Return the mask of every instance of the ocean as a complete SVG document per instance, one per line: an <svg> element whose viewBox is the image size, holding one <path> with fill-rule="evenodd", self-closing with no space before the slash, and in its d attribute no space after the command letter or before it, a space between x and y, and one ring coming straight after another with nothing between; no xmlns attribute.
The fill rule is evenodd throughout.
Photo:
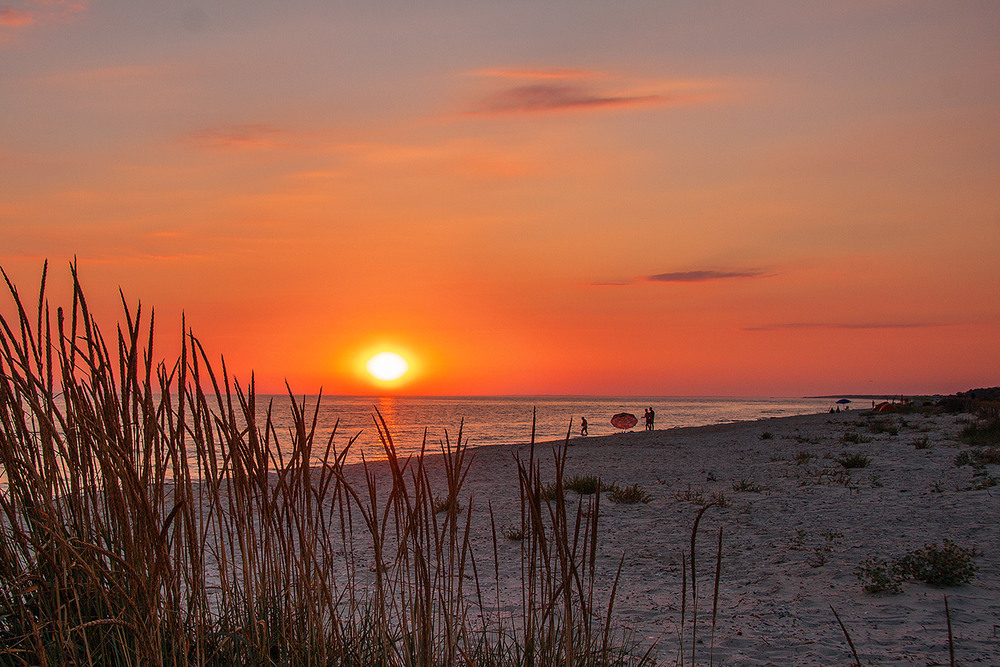
<svg viewBox="0 0 1000 667"><path fill-rule="evenodd" d="M387 423L398 453L405 454L418 452L426 432L428 450L436 452L446 440L455 445L461 427L463 443L471 447L530 442L533 411L536 416L536 442L565 438L568 430L574 438L579 435L581 418L587 418L590 437L621 432L610 423L611 416L621 412L633 413L640 421L633 430L643 429L643 411L650 407L656 412L655 425L656 430L824 412L834 404L830 398L600 397L552 396L452 397L409 397L333 396L321 398L318 412L316 446L325 445L336 424L335 447L340 452L352 437L358 436L349 453L348 460L385 458L375 424L376 411ZM291 418L290 399L286 396L257 396L258 410L262 415L268 403L272 402L272 416L280 442L290 439ZM309 396L296 399L305 402L311 416L318 398Z"/></svg>

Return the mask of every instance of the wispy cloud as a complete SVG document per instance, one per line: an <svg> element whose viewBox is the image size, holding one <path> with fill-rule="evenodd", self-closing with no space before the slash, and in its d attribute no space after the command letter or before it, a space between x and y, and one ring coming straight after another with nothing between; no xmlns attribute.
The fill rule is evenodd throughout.
<svg viewBox="0 0 1000 667"><path fill-rule="evenodd" d="M34 15L30 12L13 8L7 6L0 9L0 26L13 27L18 27L30 25L36 22Z"/></svg>
<svg viewBox="0 0 1000 667"><path fill-rule="evenodd" d="M923 323L887 323L883 322L855 323L833 323L811 322L793 322L764 325L753 327L744 327L743 331L763 331L786 330L813 329L858 330L889 330L929 328L943 326L939 324Z"/></svg>
<svg viewBox="0 0 1000 667"><path fill-rule="evenodd" d="M43 22L60 20L81 12L87 10L87 3L82 1L62 0L30 0L20 3L16 6L6 5L0 8L0 27L17 28L22 28Z"/></svg>
<svg viewBox="0 0 1000 667"><path fill-rule="evenodd" d="M578 109L594 109L612 107L631 107L666 103L671 99L662 95L644 95L640 96L626 95L602 94L583 86L558 83L548 83L517 86L491 95L484 99L468 113L486 115L520 113L537 113Z"/></svg>
<svg viewBox="0 0 1000 667"><path fill-rule="evenodd" d="M622 280L616 281L610 280L608 281L597 281L589 283L591 286L600 287L619 287L631 285L633 281L627 280Z"/></svg>
<svg viewBox="0 0 1000 667"><path fill-rule="evenodd" d="M517 83L481 95L466 111L466 115L481 115L490 116L596 110L677 104L706 99L706 90L711 87L711 82L700 81L646 82L627 81L619 77L591 70L568 68L499 68L476 71L474 75L498 80L508 83L512 80Z"/></svg>
<svg viewBox="0 0 1000 667"><path fill-rule="evenodd" d="M274 148L286 143L292 133L282 129L265 124L244 124L221 127L209 128L191 135L187 139L204 148L225 151L236 151L257 150Z"/></svg>
<svg viewBox="0 0 1000 667"><path fill-rule="evenodd" d="M766 277L762 271L754 269L753 270L735 271L703 270L696 270L662 273L649 276L645 279L654 282L697 283L723 280L744 279Z"/></svg>

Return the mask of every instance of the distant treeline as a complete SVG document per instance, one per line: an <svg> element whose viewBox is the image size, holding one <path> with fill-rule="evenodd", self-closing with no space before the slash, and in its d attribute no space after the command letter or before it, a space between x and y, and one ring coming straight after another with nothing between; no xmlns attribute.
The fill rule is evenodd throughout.
<svg viewBox="0 0 1000 667"><path fill-rule="evenodd" d="M1000 401L1000 387L992 387L988 388L977 388L948 395L937 394L931 395L921 394L920 397L931 398L940 400L949 399L979 400L990 401ZM836 399L843 398L873 400L891 400L904 398L912 398L917 395L910 396L898 394L840 394L836 395L807 396L811 399Z"/></svg>
<svg viewBox="0 0 1000 667"><path fill-rule="evenodd" d="M1000 387L992 387L988 388L981 388L973 389L963 392L958 392L956 396L964 399L994 401L1000 401Z"/></svg>

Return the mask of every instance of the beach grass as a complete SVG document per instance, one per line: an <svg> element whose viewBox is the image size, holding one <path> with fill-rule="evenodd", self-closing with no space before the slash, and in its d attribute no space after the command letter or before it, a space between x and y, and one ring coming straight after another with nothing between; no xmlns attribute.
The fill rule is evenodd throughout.
<svg viewBox="0 0 1000 667"><path fill-rule="evenodd" d="M990 418L978 419L967 424L960 432L959 437L962 442L972 445L986 445L995 446L1000 445L1000 418L994 416Z"/></svg>
<svg viewBox="0 0 1000 667"><path fill-rule="evenodd" d="M459 430L457 440L440 443L444 480L428 472L428 442L415 457L397 457L392 435L379 414L373 416L386 461L362 463L360 471L344 464L353 440L338 448L335 429L324 439L317 432L317 412L291 396L292 429L279 435L269 406L258 406L253 376L243 385L230 376L224 361L213 365L196 337L182 324L182 348L174 362L157 362L152 316L122 300L122 322L108 334L91 314L74 265L72 305L52 311L46 297L46 271L35 301L22 296L4 273L14 310L0 327L0 665L174 665L635 665L652 664L653 656L612 624L615 592L601 599L594 585L601 489L571 505L563 494L566 448L555 449L555 478L543 477L534 448L518 465L522 520L520 613L506 618L497 613L503 602L485 599L480 573L490 564L477 560L470 546L471 515L478 508L461 494L472 457Z"/></svg>
<svg viewBox="0 0 1000 667"><path fill-rule="evenodd" d="M835 460L847 469L856 469L865 468L871 463L872 459L864 453L856 452L842 452Z"/></svg>

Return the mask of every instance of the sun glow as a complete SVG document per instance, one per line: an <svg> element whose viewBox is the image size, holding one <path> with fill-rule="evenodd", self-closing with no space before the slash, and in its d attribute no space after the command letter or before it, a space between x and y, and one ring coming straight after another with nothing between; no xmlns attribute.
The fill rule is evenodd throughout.
<svg viewBox="0 0 1000 667"><path fill-rule="evenodd" d="M385 351L374 355L366 362L366 369L371 376L378 380L387 382L397 380L407 373L409 366L408 362L401 356L395 352Z"/></svg>

